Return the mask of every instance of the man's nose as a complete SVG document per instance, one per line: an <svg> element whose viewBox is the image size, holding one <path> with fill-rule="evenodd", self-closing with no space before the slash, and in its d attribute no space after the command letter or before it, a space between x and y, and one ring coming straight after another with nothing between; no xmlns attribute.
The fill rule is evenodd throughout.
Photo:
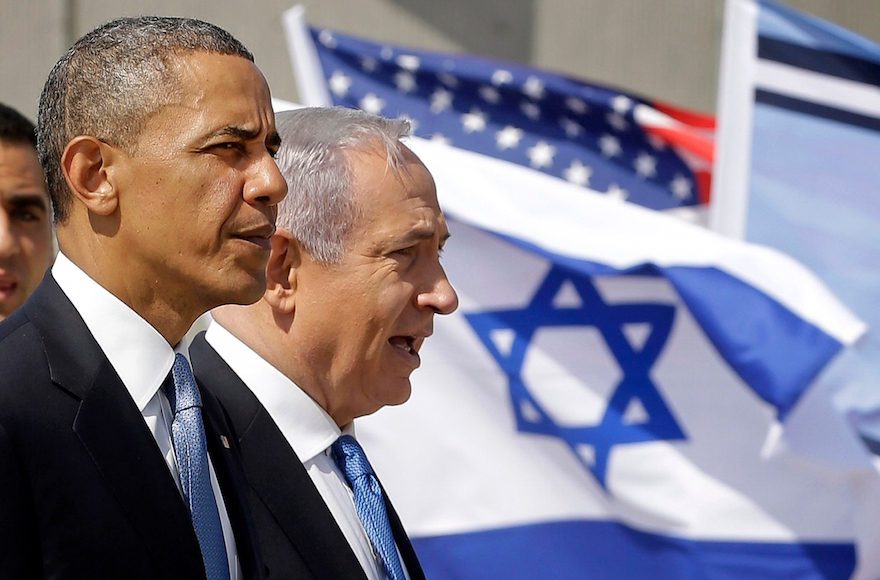
<svg viewBox="0 0 880 580"><path fill-rule="evenodd" d="M246 185L244 193L245 201L251 204L277 205L287 194L287 184L272 157L267 152L255 165Z"/></svg>
<svg viewBox="0 0 880 580"><path fill-rule="evenodd" d="M419 300L420 306L426 306L431 308L436 312L440 314L449 314L455 311L458 306L458 296L448 279L442 266L438 263L436 267L437 274L434 278L428 290L419 296Z"/></svg>
<svg viewBox="0 0 880 580"><path fill-rule="evenodd" d="M18 237L13 232L11 220L6 210L0 208L0 257L8 257L14 255L19 252L20 248L18 241Z"/></svg>

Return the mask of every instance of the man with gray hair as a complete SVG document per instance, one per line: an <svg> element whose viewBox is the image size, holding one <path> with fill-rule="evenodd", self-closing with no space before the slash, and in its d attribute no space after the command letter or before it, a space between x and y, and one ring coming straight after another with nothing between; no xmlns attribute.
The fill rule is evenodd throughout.
<svg viewBox="0 0 880 580"><path fill-rule="evenodd" d="M41 96L37 129L38 147L53 207L60 253L50 271L24 305L0 324L0 578L257 579L266 575L255 542L237 448L218 401L194 382L183 335L201 314L221 304L254 302L265 292L265 272L277 203L284 197L287 187L272 158L279 144L268 87L247 49L226 31L196 19L139 17L119 19L101 26L79 39L52 69Z"/></svg>
<svg viewBox="0 0 880 580"><path fill-rule="evenodd" d="M409 124L339 107L279 113L278 126L283 142L277 158L291 195L279 206L278 225L267 270L267 292L252 306L226 306L212 311L215 322L192 343L191 354L196 375L225 405L241 448L260 543L270 574L321 579L419 580L424 576L409 540L354 436L353 420L385 406L403 403L411 395L410 373L419 366L419 348L432 331L434 314L450 314L458 304L438 258L449 234L429 171L400 140L409 134Z"/></svg>

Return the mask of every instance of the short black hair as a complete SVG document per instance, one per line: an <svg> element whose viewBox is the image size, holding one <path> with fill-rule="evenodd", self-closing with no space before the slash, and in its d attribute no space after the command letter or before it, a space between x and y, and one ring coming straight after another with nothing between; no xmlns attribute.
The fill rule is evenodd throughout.
<svg viewBox="0 0 880 580"><path fill-rule="evenodd" d="M60 59L49 74L40 98L37 125L37 151L47 179L48 191L53 203L55 223L64 223L70 211L72 194L67 187L60 164L63 151L70 140L79 135L88 135L131 152L136 144L141 131L151 116L174 95L179 71L172 65L175 59L199 52L242 57L253 62L253 55L227 31L203 21L190 18L140 16L120 18L99 26L79 39Z"/></svg>
<svg viewBox="0 0 880 580"><path fill-rule="evenodd" d="M0 141L8 143L23 144L30 144L36 149L36 140L35 125L23 115L13 108L0 102Z"/></svg>

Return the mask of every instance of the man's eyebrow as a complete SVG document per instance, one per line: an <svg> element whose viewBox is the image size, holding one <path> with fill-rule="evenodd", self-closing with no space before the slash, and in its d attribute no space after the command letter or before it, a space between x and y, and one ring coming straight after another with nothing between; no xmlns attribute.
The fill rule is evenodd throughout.
<svg viewBox="0 0 880 580"><path fill-rule="evenodd" d="M225 126L205 135L205 141L225 136L238 138L244 140L248 140L256 138L260 132L258 128L248 128L237 126Z"/></svg>
<svg viewBox="0 0 880 580"><path fill-rule="evenodd" d="M435 235L435 229L431 226L426 225L422 227L417 227L407 232L399 241L399 243L406 244L433 238ZM451 234L447 231L440 239L440 245L444 244Z"/></svg>
<svg viewBox="0 0 880 580"><path fill-rule="evenodd" d="M236 126L226 126L212 132L205 136L205 142L220 137L233 137L245 141L254 139L258 137L260 132L259 129L254 128L252 129ZM271 149L276 150L280 148L281 142L281 138L277 131L273 130L267 135L266 142L266 146Z"/></svg>
<svg viewBox="0 0 880 580"><path fill-rule="evenodd" d="M38 207L48 212L48 201L45 195L37 193L16 193L6 197L4 201L5 204L13 208L19 208Z"/></svg>

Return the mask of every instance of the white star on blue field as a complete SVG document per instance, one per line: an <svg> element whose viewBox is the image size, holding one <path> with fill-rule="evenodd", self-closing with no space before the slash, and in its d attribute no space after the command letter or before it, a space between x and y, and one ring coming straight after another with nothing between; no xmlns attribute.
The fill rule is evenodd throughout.
<svg viewBox="0 0 880 580"><path fill-rule="evenodd" d="M607 88L529 67L493 61L472 55L435 53L376 43L324 29L311 32L332 101L337 105L359 108L371 113L414 121L414 135L525 166L613 198L661 209L697 204L695 174L681 154L637 122L636 110L653 110L650 102Z"/></svg>
<svg viewBox="0 0 880 580"><path fill-rule="evenodd" d="M557 437L566 443L604 489L609 456L614 445L670 440L683 440L686 436L651 379L650 372L670 335L676 307L667 304L645 303L605 304L589 277L554 265L543 281L528 305L521 309L502 310L467 313L465 317L508 378L511 400L519 431ZM538 329L544 327L574 327L579 326L596 327L616 360L623 375L610 397L600 422L594 425L564 426L557 424L541 405L522 378L523 365L530 344ZM554 299L565 284L571 284L579 294L581 303L575 307L554 307ZM624 334L624 325L643 324L650 326L650 332L641 348L634 347ZM513 340L508 352L502 352L491 336L499 330L513 332ZM633 402L640 403L647 417L639 421L628 420L626 412ZM592 447L592 462L579 451L584 445Z"/></svg>

